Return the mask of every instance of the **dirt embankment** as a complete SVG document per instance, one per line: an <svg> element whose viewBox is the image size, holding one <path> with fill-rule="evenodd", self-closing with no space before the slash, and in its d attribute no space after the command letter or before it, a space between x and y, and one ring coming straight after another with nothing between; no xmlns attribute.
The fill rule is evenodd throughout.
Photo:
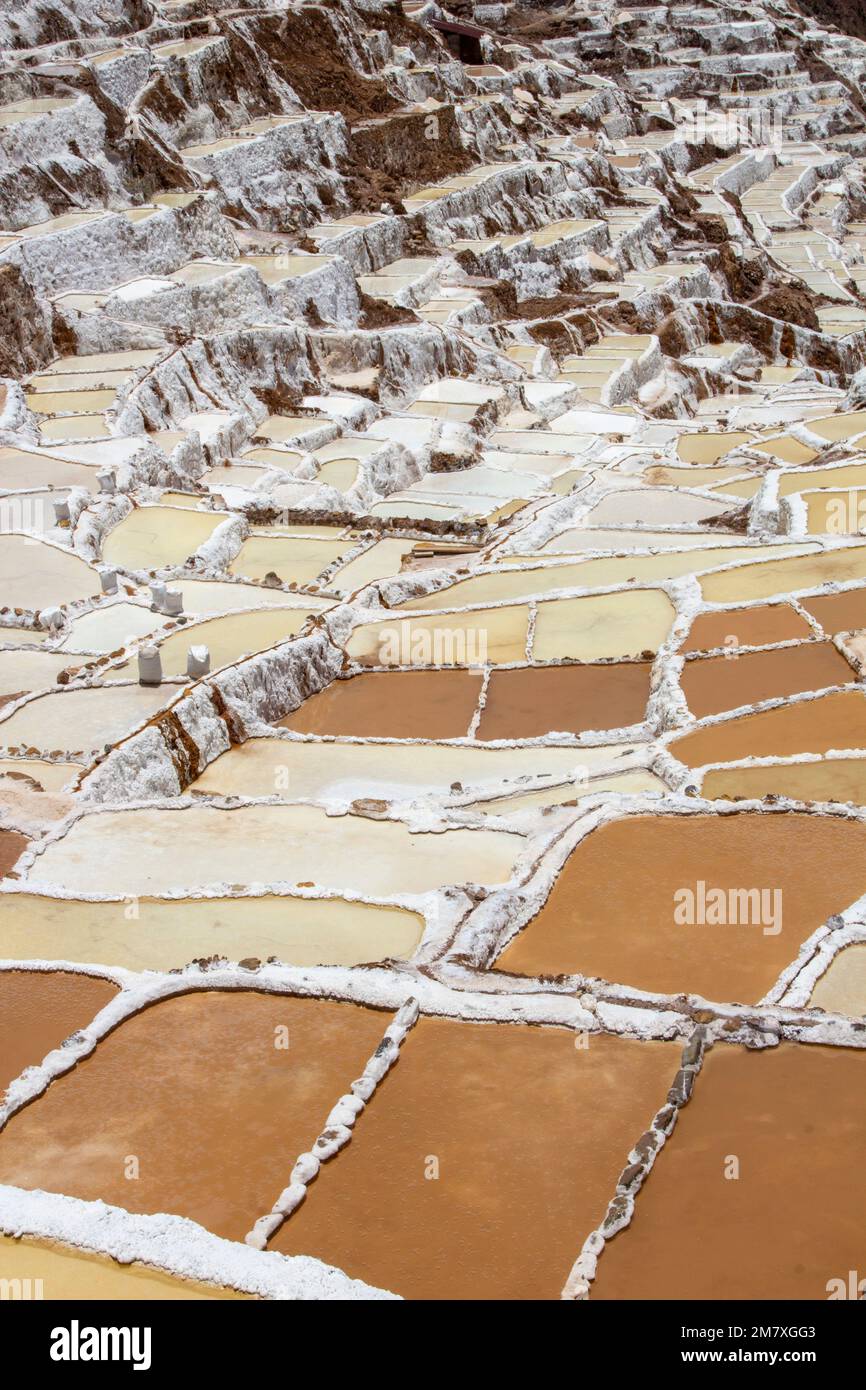
<svg viewBox="0 0 866 1390"><path fill-rule="evenodd" d="M815 20L820 24L826 26L834 26L844 33L857 37L866 39L866 9L860 0L798 0L797 7L803 14Z"/></svg>
<svg viewBox="0 0 866 1390"><path fill-rule="evenodd" d="M444 106L434 112L413 111L399 113L355 126L350 133L348 158L343 169L348 178L352 204L356 211L377 210L385 202L402 213L401 199L414 189L468 169L474 161L471 153L461 144L454 108Z"/></svg>
<svg viewBox="0 0 866 1390"><path fill-rule="evenodd" d="M323 7L304 7L258 18L254 25L255 44L264 50L271 65L281 78L290 85L308 110L339 111L350 123L392 110L398 105L384 81L375 76L364 76L361 56L363 51L354 36L344 35L340 26L345 22L338 6L331 12Z"/></svg>

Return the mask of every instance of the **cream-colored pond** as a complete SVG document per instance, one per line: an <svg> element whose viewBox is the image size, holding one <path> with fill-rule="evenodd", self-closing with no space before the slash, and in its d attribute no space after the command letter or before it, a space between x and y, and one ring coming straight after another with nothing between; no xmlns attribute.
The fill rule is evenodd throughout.
<svg viewBox="0 0 866 1390"><path fill-rule="evenodd" d="M231 749L213 762L188 790L221 795L262 796L279 795L287 799L332 799L348 801L357 798L400 799L432 794L449 795L455 783L464 788L493 789L501 783L540 776L585 777L587 770L612 762L628 763L636 745L617 745L586 748L532 748L490 749L439 744L392 744L288 741L283 739L258 738Z"/></svg>
<svg viewBox="0 0 866 1390"><path fill-rule="evenodd" d="M79 486L91 491L96 490L96 473L94 469L43 453L3 446L0 450L0 487L12 490L26 488Z"/></svg>
<svg viewBox="0 0 866 1390"><path fill-rule="evenodd" d="M646 529L610 528L571 528L554 537L539 548L541 553L568 553L589 550L623 550L656 548L671 549L732 546L737 544L737 540L701 533L658 531ZM503 557L519 562L520 556Z"/></svg>
<svg viewBox="0 0 866 1390"><path fill-rule="evenodd" d="M494 884L507 882L524 844L520 837L498 832L455 829L439 833L410 833L403 824L350 816L331 817L313 806L253 805L230 810L194 805L187 810L149 809L89 815L76 822L64 838L48 846L28 876L32 883L62 885L67 892L147 894L227 883L307 885L377 896L423 893L446 884L468 882Z"/></svg>
<svg viewBox="0 0 866 1390"><path fill-rule="evenodd" d="M299 633L310 614L304 607L279 608L270 607L207 619L201 622L185 624L158 642L164 676L182 675L186 672L188 651L191 646L206 645L210 653L211 669L215 670L244 656L258 652ZM137 678L137 661L133 659L111 674L113 679Z"/></svg>
<svg viewBox="0 0 866 1390"><path fill-rule="evenodd" d="M311 537L286 536L273 533L251 535L243 544L238 554L229 567L231 573L257 579L263 578L270 572L276 573L283 582L305 584L312 583L322 571L355 548L357 542Z"/></svg>
<svg viewBox="0 0 866 1390"><path fill-rule="evenodd" d="M566 657L582 661L589 661L612 657L637 656L647 651L654 653L667 637L675 615L673 605L663 592L656 590L640 590L542 602L538 606L532 654L534 660L545 661Z"/></svg>
<svg viewBox="0 0 866 1390"><path fill-rule="evenodd" d="M711 465L735 448L748 444L753 435L740 431L732 431L717 433L708 432L702 433L689 433L681 435L677 443L677 453L682 460L688 463Z"/></svg>
<svg viewBox="0 0 866 1390"><path fill-rule="evenodd" d="M207 540L219 524L227 519L228 513L212 512L196 512L189 509L159 506L137 507L110 532L103 543L103 562L132 570L153 570L169 565L181 564Z"/></svg>
<svg viewBox="0 0 866 1390"><path fill-rule="evenodd" d="M337 571L328 587L349 594L378 579L395 576L400 572L405 556L411 552L415 543L409 540L385 539L379 541L359 556Z"/></svg>
<svg viewBox="0 0 866 1390"><path fill-rule="evenodd" d="M809 1006L861 1018L866 1012L866 944L854 943L836 954L827 970L816 983Z"/></svg>
<svg viewBox="0 0 866 1390"><path fill-rule="evenodd" d="M184 613L191 615L204 615L269 606L283 608L291 605L291 599L285 592L258 585L227 581L193 580L172 580L169 587L182 593ZM333 605L333 601L310 595L303 598L303 606L306 612L324 611Z"/></svg>
<svg viewBox="0 0 866 1390"><path fill-rule="evenodd" d="M702 522L729 509L730 503L723 501L715 501L681 491L639 488L623 490L608 494L587 513L585 520L588 524L598 525L646 523L650 525Z"/></svg>
<svg viewBox="0 0 866 1390"><path fill-rule="evenodd" d="M400 666L474 666L521 661L525 660L529 615L526 605L409 618L396 616L386 621L362 625L355 629L345 646L348 654L363 665Z"/></svg>
<svg viewBox="0 0 866 1390"><path fill-rule="evenodd" d="M130 729L148 717L176 693L176 687L150 688L132 684L78 690L70 689L35 697L0 723L0 744L6 747L23 745L41 750L88 754L102 749L105 744L118 740Z"/></svg>
<svg viewBox="0 0 866 1390"><path fill-rule="evenodd" d="M59 671L69 664L69 659L62 654L31 649L19 651L0 650L0 701L6 700L15 695L52 686Z"/></svg>
<svg viewBox="0 0 866 1390"><path fill-rule="evenodd" d="M717 546L638 557L628 556L594 559L571 565L553 565L532 569L513 569L477 576L457 583L434 593L409 600L398 606L403 610L434 610L541 594L559 589L599 587L637 580L673 578L748 559L758 560L774 556L807 553L810 547L734 546Z"/></svg>
<svg viewBox="0 0 866 1390"><path fill-rule="evenodd" d="M233 961L274 957L293 965L352 965L391 957L404 959L413 953L424 931L423 917L403 909L331 898L321 899L266 894L261 896L169 899L147 897L94 902L24 893L0 894L0 934L3 957L12 960L34 959L103 964L137 970L169 970L216 954Z"/></svg>
<svg viewBox="0 0 866 1390"><path fill-rule="evenodd" d="M242 1299L247 1296L229 1288L220 1288L179 1279L137 1262L121 1265L111 1259L89 1254L80 1250L47 1242L19 1239L0 1234L0 1280L31 1280L31 1289L39 1288L41 1297L48 1301L61 1300L99 1300L122 1301Z"/></svg>
<svg viewBox="0 0 866 1390"><path fill-rule="evenodd" d="M151 612L149 605L120 602L101 605L71 622L70 634L63 645L68 652L104 653L115 651L126 645L128 641L141 637L162 626L166 620L163 615Z"/></svg>
<svg viewBox="0 0 866 1390"><path fill-rule="evenodd" d="M61 605L100 593L99 575L84 561L70 552L23 535L4 534L0 547L0 605L37 610L50 605Z"/></svg>
<svg viewBox="0 0 866 1390"><path fill-rule="evenodd" d="M477 802L472 808L483 813L501 815L568 803L603 792L632 793L657 792L664 794L667 789L665 783L653 773L643 768L628 772L620 772L587 780L577 780L570 783Z"/></svg>
<svg viewBox="0 0 866 1390"><path fill-rule="evenodd" d="M756 565L749 565L709 575L700 582L704 600L716 603L732 603L814 588L830 581L845 582L866 577L866 546L855 546Z"/></svg>
<svg viewBox="0 0 866 1390"><path fill-rule="evenodd" d="M72 781L82 765L68 762L54 763L35 758L0 758L0 787L8 788L16 783L22 785L21 779L27 779L38 784L38 788L48 792L59 791Z"/></svg>

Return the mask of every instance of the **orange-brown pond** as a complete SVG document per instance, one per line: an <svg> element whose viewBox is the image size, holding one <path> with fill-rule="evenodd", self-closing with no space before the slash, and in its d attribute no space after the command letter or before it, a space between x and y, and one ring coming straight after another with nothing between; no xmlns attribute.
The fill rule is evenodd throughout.
<svg viewBox="0 0 866 1390"><path fill-rule="evenodd" d="M0 831L0 877L6 877L28 844L27 837L15 831L4 829Z"/></svg>
<svg viewBox="0 0 866 1390"><path fill-rule="evenodd" d="M445 739L466 736L480 695L483 677L478 671L442 671L382 672L363 673L347 680L337 680L307 700L295 711L278 721L279 725L304 733L373 737Z"/></svg>
<svg viewBox="0 0 866 1390"><path fill-rule="evenodd" d="M851 1269L863 1276L863 1231L857 1216L866 1201L866 1112L858 1100L866 1083L866 1053L856 1050L784 1043L760 1052L719 1045L707 1056L689 1105L681 1112L673 1138L665 1145L637 1199L633 1222L604 1248L591 1296L606 1299L749 1299L822 1300L847 1285Z"/></svg>
<svg viewBox="0 0 866 1390"><path fill-rule="evenodd" d="M87 1026L116 993L116 987L107 981L74 972L13 971L0 971L0 1094L26 1067L39 1064L46 1055L79 1029Z"/></svg>
<svg viewBox="0 0 866 1390"><path fill-rule="evenodd" d="M306 1200L276 1235L272 1245L286 1254L311 1254L376 1284L413 1299L556 1299L585 1237L603 1216L627 1154L666 1094L678 1053L672 1045L591 1035L583 1048L573 1032L505 1024L468 1024L422 1018L408 1038L400 1059L358 1123L354 1140L321 1174Z"/></svg>
<svg viewBox="0 0 866 1390"><path fill-rule="evenodd" d="M685 735L669 744L671 754L688 766L697 767L712 763L736 761L746 757L791 756L801 753L824 753L831 749L866 749L866 697L857 691L845 691L752 714L743 715Z"/></svg>
<svg viewBox="0 0 866 1390"><path fill-rule="evenodd" d="M761 652L740 652L733 648L730 654L694 659L686 663L681 676L681 686L691 712L698 718L770 699L847 683L856 680L856 674L831 642L808 642L796 646Z"/></svg>
<svg viewBox="0 0 866 1390"><path fill-rule="evenodd" d="M221 1236L240 1240L285 1187L295 1158L315 1141L331 1108L362 1069L382 1037L391 1015L346 1004L245 992L204 991L164 1001L133 1017L101 1042L93 1054L54 1084L39 1101L11 1118L0 1143L0 1181L25 1187L57 1190L86 1199L101 1199L134 1212L171 1212L194 1219Z"/></svg>
<svg viewBox="0 0 866 1390"><path fill-rule="evenodd" d="M849 591L810 598L803 600L803 606L820 624L829 633L857 630L866 626L866 587Z"/></svg>
<svg viewBox="0 0 866 1390"><path fill-rule="evenodd" d="M643 721L650 690L651 664L646 662L592 665L574 665L494 670L490 678L485 705L476 736L481 740L533 738L553 731L578 733L586 730L607 729L629 726Z"/></svg>
<svg viewBox="0 0 866 1390"><path fill-rule="evenodd" d="M606 824L588 835L571 854L542 910L507 947L496 967L526 975L580 973L664 993L695 992L711 999L753 1003L765 994L811 932L866 891L866 826L837 817L746 812L727 816L636 816Z"/></svg>
<svg viewBox="0 0 866 1390"><path fill-rule="evenodd" d="M759 646L799 638L808 638L812 632L803 618L791 607L780 604L728 610L702 614L696 617L682 650L686 652L709 650L720 647L745 646Z"/></svg>

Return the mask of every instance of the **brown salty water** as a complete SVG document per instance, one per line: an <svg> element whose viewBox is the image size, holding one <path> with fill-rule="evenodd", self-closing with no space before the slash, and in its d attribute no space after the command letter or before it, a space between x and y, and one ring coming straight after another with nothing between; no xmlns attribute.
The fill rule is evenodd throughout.
<svg viewBox="0 0 866 1390"><path fill-rule="evenodd" d="M730 655L700 658L687 662L681 675L681 686L691 712L698 718L771 699L848 683L856 679L856 674L831 642L807 642L800 645L763 652L734 652Z"/></svg>
<svg viewBox="0 0 866 1390"><path fill-rule="evenodd" d="M441 739L466 736L480 695L483 678L479 672L451 670L363 673L348 680L337 680L278 722L282 726L303 733L373 737Z"/></svg>
<svg viewBox="0 0 866 1390"><path fill-rule="evenodd" d="M116 987L104 980L73 972L43 972L11 970L0 972L0 1092L27 1067L40 1063L46 1055L79 1029L87 1026L116 993Z"/></svg>
<svg viewBox="0 0 866 1390"><path fill-rule="evenodd" d="M831 749L866 749L866 698L857 691L844 691L734 718L685 735L668 745L672 754L688 766L697 767L712 763L735 761L746 757L791 756L800 753L823 753Z"/></svg>
<svg viewBox="0 0 866 1390"><path fill-rule="evenodd" d="M857 1100L866 1082L866 1055L862 1051L784 1043L761 1052L719 1045L707 1056L689 1105L681 1112L673 1138L666 1144L637 1199L634 1221L605 1247L590 1297L609 1299L827 1299L832 1279L847 1280L850 1269L863 1273L862 1224L855 1218L866 1200L866 1171L862 1159L866 1138L866 1113ZM727 1178L732 1156L739 1161L739 1177Z"/></svg>
<svg viewBox="0 0 866 1390"><path fill-rule="evenodd" d="M239 1241L285 1187L295 1158L315 1141L331 1108L362 1069L381 1039L391 1015L344 1004L274 995L203 991L162 1002L133 1017L102 1041L93 1054L56 1082L38 1102L11 1118L0 1143L0 1181L30 1188L57 1190L88 1200L101 1199L134 1212L170 1212L194 1219L218 1235Z"/></svg>
<svg viewBox="0 0 866 1390"><path fill-rule="evenodd" d="M526 975L580 973L663 993L695 992L716 1000L757 1003L796 954L802 941L832 914L845 908L866 890L866 826L839 818L756 813L717 816L630 816L596 829L572 852L542 910L509 945L497 963L498 969ZM767 889L767 912L755 911L757 919L714 924L709 911L701 914L697 906L698 882L728 892L738 889ZM678 921L679 892L687 888L696 895L695 916L711 920ZM726 915L750 916L743 908Z"/></svg>
<svg viewBox="0 0 866 1390"><path fill-rule="evenodd" d="M423 1018L408 1037L399 1060L357 1125L354 1140L322 1173L307 1198L271 1242L280 1252L312 1254L368 1281L414 1299L557 1299L586 1235L602 1217L627 1154L665 1096L678 1055L673 1045L593 1035L582 1049L571 1031L506 1024L469 1024Z"/></svg>

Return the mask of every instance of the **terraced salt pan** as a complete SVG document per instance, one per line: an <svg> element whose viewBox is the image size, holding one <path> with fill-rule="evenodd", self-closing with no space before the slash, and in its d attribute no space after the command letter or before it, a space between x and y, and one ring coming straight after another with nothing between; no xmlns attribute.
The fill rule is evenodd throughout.
<svg viewBox="0 0 866 1390"><path fill-rule="evenodd" d="M529 611L525 605L406 618L395 617L385 621L361 625L354 630L346 644L347 654L362 665L395 666L465 665L474 666L522 661L526 657Z"/></svg>
<svg viewBox="0 0 866 1390"><path fill-rule="evenodd" d="M866 944L855 943L846 947L833 958L828 969L817 982L810 1001L810 1006L857 1017L866 1014Z"/></svg>
<svg viewBox="0 0 866 1390"><path fill-rule="evenodd" d="M802 605L810 615L814 617L828 634L851 631L866 627L866 588L858 588L839 593L823 595L804 599Z"/></svg>
<svg viewBox="0 0 866 1390"><path fill-rule="evenodd" d="M812 488L828 488L837 487L852 488L866 486L866 465L860 464L838 466L828 465L823 468L784 473L779 477L778 484L779 496L789 496L797 492Z"/></svg>
<svg viewBox="0 0 866 1390"><path fill-rule="evenodd" d="M510 796L488 799L474 803L473 809L486 814L502 815L544 807L575 803L584 797L593 796L608 791L623 794L656 792L663 796L667 790L666 784L653 773L642 769L594 777L590 780L578 779L572 782L535 791L528 791Z"/></svg>
<svg viewBox="0 0 866 1390"><path fill-rule="evenodd" d="M329 540L324 538L289 536L270 533L251 535L243 544L238 554L229 567L229 572L249 578L260 579L272 572L285 582L308 584L317 579L320 573L354 549L357 543L350 540Z"/></svg>
<svg viewBox="0 0 866 1390"><path fill-rule="evenodd" d="M49 1052L58 1047L73 1033L89 1024L96 1015L116 994L116 986L106 981L78 973L64 972L34 973L3 969L0 975L0 1094L26 1067L38 1065Z"/></svg>
<svg viewBox="0 0 866 1390"><path fill-rule="evenodd" d="M273 896L164 899L148 897L101 902L24 893L0 893L0 924L3 958L11 960L52 960L109 965L134 970L170 970L217 955L232 961L275 958L292 965L353 965L388 958L403 959L412 955L424 931L424 918L403 909L342 900Z"/></svg>
<svg viewBox="0 0 866 1390"><path fill-rule="evenodd" d="M750 433L739 431L684 433L677 439L677 455L684 461L691 464L711 465L718 462L722 457L734 449L748 444L752 437Z"/></svg>
<svg viewBox="0 0 866 1390"><path fill-rule="evenodd" d="M394 576L400 572L405 558L413 550L414 542L397 539L385 539L379 541L356 558L338 570L329 584L330 588L349 594L378 579Z"/></svg>
<svg viewBox="0 0 866 1390"><path fill-rule="evenodd" d="M463 670L420 671L364 672L348 680L338 679L302 703L297 710L279 720L278 724L300 733L375 738L409 738L440 739L465 737L473 720L482 688L482 673Z"/></svg>
<svg viewBox="0 0 866 1390"><path fill-rule="evenodd" d="M15 490L40 488L83 487L90 491L98 489L94 469L46 454L12 447L0 447L0 488Z"/></svg>
<svg viewBox="0 0 866 1390"><path fill-rule="evenodd" d="M25 836L16 831L4 829L0 829L0 877L5 877L14 871L14 866L23 852L28 846L28 842Z"/></svg>
<svg viewBox="0 0 866 1390"><path fill-rule="evenodd" d="M612 657L630 657L655 652L666 639L676 613L668 597L661 590L640 590L544 602L538 605L532 652L534 661L547 661L565 657L575 660L589 661Z"/></svg>
<svg viewBox="0 0 866 1390"><path fill-rule="evenodd" d="M57 674L69 664L68 658L60 654L30 648L20 651L0 650L0 706L17 695L54 685Z"/></svg>
<svg viewBox="0 0 866 1390"><path fill-rule="evenodd" d="M69 635L62 644L70 652L90 652L103 653L115 651L131 642L152 632L166 621L163 615L152 612L149 606L120 601L116 603L103 604L71 622ZM65 663L70 664L68 656Z"/></svg>
<svg viewBox="0 0 866 1390"><path fill-rule="evenodd" d="M504 950L496 969L526 975L578 973L666 994L693 992L709 999L757 1003L796 956L802 942L832 914L841 911L866 891L866 826L845 819L792 814L741 813L728 816L634 816L601 826L584 839L570 855L541 911ZM768 889L766 913L738 908L735 922L728 922L728 893L746 889ZM715 923L710 905L703 914L697 908L700 883L725 894L724 920ZM684 920L683 889L695 895L692 921Z"/></svg>
<svg viewBox="0 0 866 1390"><path fill-rule="evenodd" d="M181 592L184 614L199 616L230 611L267 607L287 607L291 601L284 591L239 582L199 580L171 580L169 588ZM332 601L311 595L304 595L301 601L306 612L320 612L332 606Z"/></svg>
<svg viewBox="0 0 866 1390"><path fill-rule="evenodd" d="M650 693L651 666L648 662L594 665L565 665L545 668L535 667L492 671L476 735L479 740L489 740L539 737L554 732L579 733L592 730L625 727L643 722Z"/></svg>
<svg viewBox="0 0 866 1390"><path fill-rule="evenodd" d="M632 549L699 549L703 547L721 547L730 548L738 543L732 538L728 540L715 534L663 531L655 531L648 529L629 529L581 528L567 529L540 546L540 554L578 552L584 550L610 550L619 552ZM523 557L512 556L507 558L515 561Z"/></svg>
<svg viewBox="0 0 866 1390"><path fill-rule="evenodd" d="M12 607L19 607L36 611L47 606L67 604L100 593L100 582L97 573L79 557L57 546L44 543L29 536L6 533L0 548L0 605Z"/></svg>
<svg viewBox="0 0 866 1390"><path fill-rule="evenodd" d="M276 1235L271 1245L285 1254L304 1250L412 1299L557 1299L583 1238L603 1212L629 1148L663 1098L676 1064L676 1048L665 1043L638 1043L595 1034L586 1049L577 1049L572 1031L505 1024L467 1024L422 1017L410 1034L384 1087L359 1120L352 1143L320 1173L315 1188ZM437 1162L437 1180L426 1180L432 1154Z"/></svg>
<svg viewBox="0 0 866 1390"><path fill-rule="evenodd" d="M268 607L258 611L241 612L185 624L157 643L161 654L163 674L168 677L186 674L189 647L204 645L209 649L212 670L270 647L297 634L311 614L305 607ZM112 678L136 678L137 662L132 660L111 673Z"/></svg>
<svg viewBox="0 0 866 1390"><path fill-rule="evenodd" d="M768 795L789 797L797 800L823 802L837 801L861 805L866 804L866 760L854 758L832 758L827 760L759 766L713 769L703 779L701 794L707 799L761 798Z"/></svg>
<svg viewBox="0 0 866 1390"><path fill-rule="evenodd" d="M43 751L84 752L101 751L105 744L114 742L137 724L145 720L177 693L170 685L157 688L135 685L110 685L85 689L69 689L34 697L0 722L0 744L7 748L21 745Z"/></svg>
<svg viewBox="0 0 866 1390"><path fill-rule="evenodd" d="M188 810L148 809L90 815L77 821L63 839L48 845L27 876L31 884L55 884L70 892L154 894L231 883L310 885L377 896L422 893L452 882L506 883L525 844L519 836L498 832L454 829L439 833L410 833L402 823L370 820L360 816L329 817L321 810L306 806L252 805L226 810L193 804Z"/></svg>
<svg viewBox="0 0 866 1390"><path fill-rule="evenodd" d="M803 500L807 514L807 530L809 534L822 535L853 535L862 534L866 528L866 492L851 489L842 492L829 490L804 494Z"/></svg>
<svg viewBox="0 0 866 1390"><path fill-rule="evenodd" d="M587 769L625 758L635 746L616 745L583 749L533 748L487 749L431 744L373 744L334 742L305 742L257 738L229 750L211 764L188 790L219 795L264 796L277 794L289 799L351 800L365 796L400 799L432 794L448 796L453 786L491 788L507 782L539 776L584 777Z"/></svg>
<svg viewBox="0 0 866 1390"><path fill-rule="evenodd" d="M620 584L632 579L639 581L676 578L686 574L699 573L719 565L740 562L751 557L757 560L772 558L780 552L777 547L718 546L699 550L693 548L680 553L667 551L661 555L623 556L588 560L572 565L552 565L536 568L493 572L467 579L430 595L411 599L399 605L401 610L440 609L547 593L554 590ZM804 549L783 547L782 554L804 554ZM625 542L617 547L624 549Z"/></svg>
<svg viewBox="0 0 866 1390"><path fill-rule="evenodd" d="M849 683L856 679L856 673L831 642L807 642L799 645L766 652L740 652L734 647L729 654L695 659L686 663L680 679L680 684L690 711L698 719L727 710L768 700Z"/></svg>
<svg viewBox="0 0 866 1390"><path fill-rule="evenodd" d="M34 758L2 758L0 762L0 787L26 778L36 782L39 789L51 792L60 790L73 780L81 765L67 762L54 763Z"/></svg>
<svg viewBox="0 0 866 1390"><path fill-rule="evenodd" d="M41 1297L48 1301L65 1300L151 1301L168 1299L183 1301L240 1299L248 1296L233 1290L174 1278L156 1269L134 1262L126 1265L81 1251L47 1242L18 1239L0 1235L0 1277L9 1280L31 1280L30 1288L40 1288Z"/></svg>
<svg viewBox="0 0 866 1390"><path fill-rule="evenodd" d="M866 749L866 695L856 691L843 691L814 699L800 700L768 710L738 716L712 724L671 741L669 748L674 757L692 767L739 760L747 757L790 756L802 753L825 753L831 749Z"/></svg>
<svg viewBox="0 0 866 1390"><path fill-rule="evenodd" d="M695 619L682 648L683 652L710 650L720 647L759 646L808 637L812 634L809 625L793 608L786 604L771 605L699 614Z"/></svg>
<svg viewBox="0 0 866 1390"><path fill-rule="evenodd" d="M858 1271L862 1236L851 1214L865 1199L866 1175L859 1159L865 1139L863 1109L850 1101L861 1092L866 1059L863 1051L784 1043L761 1051L718 1045L706 1058L691 1099L678 1118L675 1140L664 1146L638 1198L630 1227L605 1247L590 1297L609 1299L763 1299L826 1300L838 1279L847 1293L849 1270ZM724 1180L724 1166L730 1154L740 1159L737 1181Z"/></svg>
<svg viewBox="0 0 866 1390"><path fill-rule="evenodd" d="M706 498L681 492L666 492L661 489L643 489L637 488L610 493L589 510L585 517L586 523L601 526L615 524L633 525L644 522L651 526L666 523L673 525L706 521L730 509L727 501L715 502Z"/></svg>
<svg viewBox="0 0 866 1390"><path fill-rule="evenodd" d="M228 518L227 512L194 512L187 508L156 506L141 506L134 509L105 537L102 550L102 559L106 563L132 570L151 570L182 563L208 539L219 524Z"/></svg>
<svg viewBox="0 0 866 1390"><path fill-rule="evenodd" d="M706 576L700 582L705 601L715 603L734 603L761 599L821 586L831 580L838 583L866 578L866 546L855 546L775 561L755 566L748 565Z"/></svg>
<svg viewBox="0 0 866 1390"><path fill-rule="evenodd" d="M204 991L164 1001L132 1017L101 1041L95 1052L54 1083L38 1103L15 1114L4 1131L0 1165L0 1180L27 1188L56 1188L58 1157L62 1155L64 1192L88 1200L100 1199L134 1212L169 1212L191 1218L220 1236L239 1241L286 1185L295 1157L311 1147L328 1113L380 1043L389 1015L345 1004L264 994ZM124 1155L139 1158L138 1180L126 1180Z"/></svg>
<svg viewBox="0 0 866 1390"><path fill-rule="evenodd" d="M46 444L107 439L111 437L111 432L105 418L98 414L74 414L42 419L39 426L40 440Z"/></svg>

